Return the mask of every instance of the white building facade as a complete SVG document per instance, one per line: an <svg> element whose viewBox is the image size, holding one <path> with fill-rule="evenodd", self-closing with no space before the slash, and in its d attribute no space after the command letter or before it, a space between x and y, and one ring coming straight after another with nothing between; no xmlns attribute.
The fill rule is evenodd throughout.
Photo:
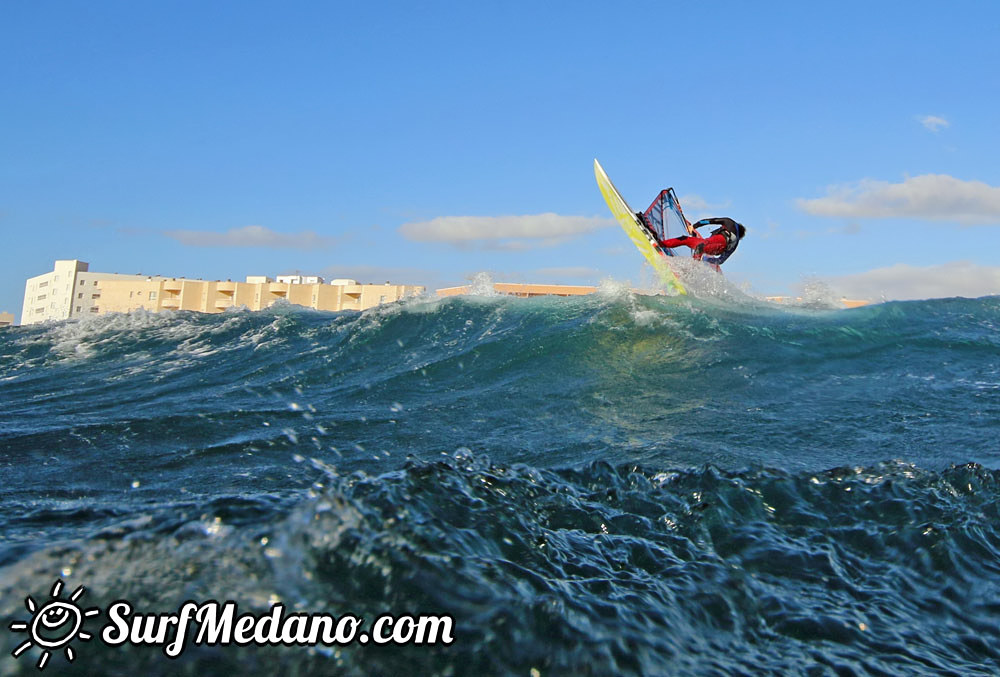
<svg viewBox="0 0 1000 677"><path fill-rule="evenodd" d="M30 278L26 282L21 318L21 325L35 324L51 320L62 320L100 313L100 298L101 294L98 284L101 280L145 279L145 276L90 272L88 263L77 260L57 260L51 272Z"/></svg>
<svg viewBox="0 0 1000 677"><path fill-rule="evenodd" d="M294 274L296 275L279 275L275 278L278 283L297 284L324 284L324 279L319 276Z"/></svg>
<svg viewBox="0 0 1000 677"><path fill-rule="evenodd" d="M60 260L55 262L54 271L26 280L21 324L26 325L116 312L125 313L141 309L148 311L179 310L213 313L239 307L260 310L280 301L326 311L355 310L359 311L424 293L425 287L413 285L361 285L353 280L335 280L327 286L319 276L281 276L278 283L267 276L248 276L246 283L198 280L152 276L89 272L89 263L77 260Z"/></svg>

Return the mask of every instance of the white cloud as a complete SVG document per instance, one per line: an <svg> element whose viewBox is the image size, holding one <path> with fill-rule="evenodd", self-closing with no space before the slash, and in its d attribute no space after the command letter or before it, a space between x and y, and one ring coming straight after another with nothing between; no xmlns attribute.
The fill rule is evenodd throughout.
<svg viewBox="0 0 1000 677"><path fill-rule="evenodd" d="M950 122L941 116L928 115L919 118L920 123L927 129L932 132L937 132L941 129L950 126Z"/></svg>
<svg viewBox="0 0 1000 677"><path fill-rule="evenodd" d="M849 298L880 300L905 300L961 296L972 298L1000 294L1000 267L980 265L962 261L923 267L898 264L861 273L831 278L827 280L830 286L839 293Z"/></svg>
<svg viewBox="0 0 1000 677"><path fill-rule="evenodd" d="M821 216L856 218L911 218L932 221L949 221L967 224L1000 223L1000 187L991 186L981 181L964 181L948 175L928 174L906 178L901 184L866 179L854 184L829 187L827 197L812 199L799 199L796 204L805 212Z"/></svg>
<svg viewBox="0 0 1000 677"><path fill-rule="evenodd" d="M551 213L533 215L519 215L492 217L460 216L439 217L428 221L404 223L398 231L410 241L443 242L459 246L475 245L497 249L520 250L555 245L567 239L615 225L614 219L599 217L565 216Z"/></svg>
<svg viewBox="0 0 1000 677"><path fill-rule="evenodd" d="M280 233L259 225L252 225L239 228L235 228L222 233L212 231L180 230L165 231L163 234L187 246L200 247L244 247L302 249L308 250L329 248L335 243L336 239L319 235L312 231L304 231L297 233Z"/></svg>

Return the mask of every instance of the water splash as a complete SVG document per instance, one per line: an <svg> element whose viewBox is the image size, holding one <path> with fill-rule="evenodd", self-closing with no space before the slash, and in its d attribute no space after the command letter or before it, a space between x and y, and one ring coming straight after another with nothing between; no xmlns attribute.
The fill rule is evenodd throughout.
<svg viewBox="0 0 1000 677"><path fill-rule="evenodd" d="M486 272L479 272L472 276L469 289L469 294L473 296L484 297L494 297L498 295L494 287L494 280L491 274Z"/></svg>

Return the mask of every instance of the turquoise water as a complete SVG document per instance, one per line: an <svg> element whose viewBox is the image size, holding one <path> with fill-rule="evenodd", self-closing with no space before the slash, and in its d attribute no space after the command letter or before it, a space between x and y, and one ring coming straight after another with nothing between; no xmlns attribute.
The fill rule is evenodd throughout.
<svg viewBox="0 0 1000 677"><path fill-rule="evenodd" d="M361 615L435 613L454 617L456 642L432 647L260 648L192 647L174 661L151 647L108 648L96 641L78 644L74 663L54 654L44 674L203 674L235 670L311 674L889 674L997 674L1000 670L1000 332L1000 298L889 303L851 310L785 308L747 299L642 296L610 287L588 297L417 299L360 313L322 313L286 306L259 313L109 315L0 333L0 673L36 674L37 648L18 658L9 655L24 638L5 626L26 616L24 597L44 599L56 578L87 587L86 603L103 607L122 597L149 611L175 611L184 600L228 599L262 613L278 600L297 610Z"/></svg>

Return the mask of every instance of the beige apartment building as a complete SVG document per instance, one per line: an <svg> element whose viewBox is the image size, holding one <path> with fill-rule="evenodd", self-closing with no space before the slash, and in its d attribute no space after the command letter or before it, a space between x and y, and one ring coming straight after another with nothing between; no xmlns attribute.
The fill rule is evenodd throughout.
<svg viewBox="0 0 1000 677"><path fill-rule="evenodd" d="M252 276L245 282L196 280L180 278L147 277L140 280L107 280L100 283L101 302L100 313L120 312L125 313L142 308L154 312L165 310L185 310L216 314L230 308L246 307L251 310L261 310L283 300L293 304L326 311L363 310L424 293L423 286L384 284L360 284L353 280L335 280L329 284L318 282L307 284L274 281L269 278Z"/></svg>
<svg viewBox="0 0 1000 677"><path fill-rule="evenodd" d="M8 327L13 326L14 322L14 317L12 313L4 312L0 312L0 328Z"/></svg>
<svg viewBox="0 0 1000 677"><path fill-rule="evenodd" d="M799 304L803 303L803 297L775 296L768 296L764 298L769 302L783 304ZM862 300L842 298L839 301L847 308L855 308L870 305L872 301L866 300Z"/></svg>
<svg viewBox="0 0 1000 677"><path fill-rule="evenodd" d="M21 318L21 325L35 324L49 320L60 320L100 313L101 297L100 282L110 280L142 280L144 276L113 273L89 272L89 263L77 260L56 260L53 271L30 278L26 282Z"/></svg>
<svg viewBox="0 0 1000 677"><path fill-rule="evenodd" d="M424 293L424 286L384 284L359 284L356 280L338 279L326 285L319 276L281 276L281 283L265 276L249 276L246 282L212 281L154 276L90 273L86 261L56 261L53 272L31 278L26 283L22 324L117 312L125 313L142 308L154 312L162 310L186 310L216 314L232 307L246 307L252 310L267 308L279 300L316 309L329 311L362 310Z"/></svg>
<svg viewBox="0 0 1000 677"><path fill-rule="evenodd" d="M508 283L493 283L493 289L496 293L501 294L522 297L529 297L550 295L567 296L585 295L596 292L596 287L590 286L557 285L539 284ZM444 297L470 293L470 285L445 288L436 290L437 295ZM802 303L802 298L796 298L777 296L768 296L765 300L776 303ZM853 308L868 305L871 301L863 300L855 300L843 298L841 302L845 308ZM638 293L650 293L633 289L632 291Z"/></svg>

